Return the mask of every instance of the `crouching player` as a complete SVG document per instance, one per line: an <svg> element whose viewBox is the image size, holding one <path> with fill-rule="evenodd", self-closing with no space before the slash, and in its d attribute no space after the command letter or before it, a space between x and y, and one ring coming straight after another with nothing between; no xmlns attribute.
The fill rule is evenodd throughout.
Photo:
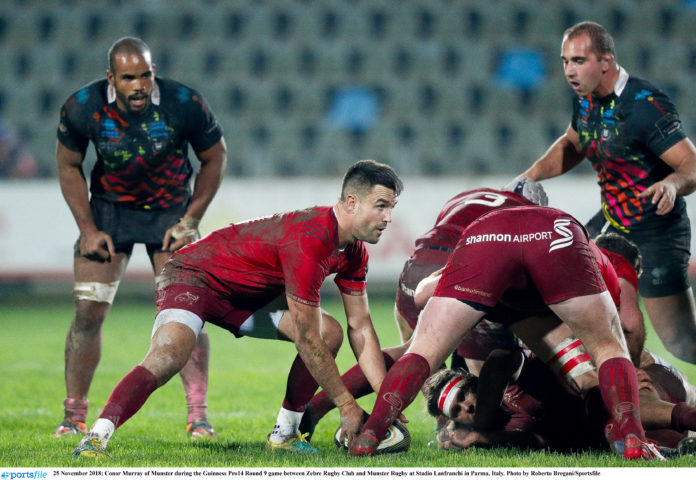
<svg viewBox="0 0 696 480"><path fill-rule="evenodd" d="M289 372L286 394L276 425L266 441L269 448L311 453L317 450L306 442L298 427L303 410L320 384L340 410L342 430L350 442L361 427L364 413L341 381L334 358L342 342L343 332L338 322L321 313L320 289L325 278L334 272L347 317L347 334L356 357L370 382L378 387L385 376L385 366L369 311L366 290L367 252L364 242L377 243L390 222L392 210L402 189L402 182L390 166L364 159L350 167L344 177L340 200L333 206L316 207L247 221L220 229L176 252L165 266L158 289L158 309L150 347L145 359L121 380L114 390L96 422L74 451L74 455L102 455L113 432L139 410L150 395L184 366L204 322L214 323L238 336L244 335L294 342L298 352ZM277 309L288 311L278 315Z"/></svg>

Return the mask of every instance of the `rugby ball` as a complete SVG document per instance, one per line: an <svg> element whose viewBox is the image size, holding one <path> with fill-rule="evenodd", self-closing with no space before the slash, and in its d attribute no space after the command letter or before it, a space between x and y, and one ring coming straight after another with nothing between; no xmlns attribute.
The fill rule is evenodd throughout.
<svg viewBox="0 0 696 480"><path fill-rule="evenodd" d="M375 450L375 454L382 454L401 453L406 451L409 449L411 441L411 437L409 432L405 426L397 420L389 428L384 438L379 444ZM337 447L348 451L348 444L340 441L341 433L341 427L339 426L334 435L334 442Z"/></svg>

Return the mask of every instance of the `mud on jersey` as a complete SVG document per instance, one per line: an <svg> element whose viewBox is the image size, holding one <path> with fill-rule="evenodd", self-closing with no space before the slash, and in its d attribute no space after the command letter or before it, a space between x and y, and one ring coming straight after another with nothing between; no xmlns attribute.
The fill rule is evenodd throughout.
<svg viewBox="0 0 696 480"><path fill-rule="evenodd" d="M614 93L598 99L592 95L575 100L571 126L578 132L581 150L590 161L597 174L601 192L604 215L614 227L625 232L638 228L652 227L671 220L670 215L661 217L656 215L656 205L651 204L651 199L638 199L638 195L650 186L673 172L672 168L658 157L685 137L676 109L666 94L645 80L630 76L622 68ZM681 197L677 197L672 215L684 214L685 204Z"/></svg>
<svg viewBox="0 0 696 480"><path fill-rule="evenodd" d="M172 80L156 78L151 96L151 104L145 112L134 116L117 108L114 90L105 79L92 82L69 97L62 108L57 137L65 147L84 155L90 141L95 145L97 161L91 174L90 190L92 195L136 209L162 209L187 202L190 197L189 183L193 170L188 155L189 142L196 153L204 151L218 142L222 136L222 130L200 93Z"/></svg>

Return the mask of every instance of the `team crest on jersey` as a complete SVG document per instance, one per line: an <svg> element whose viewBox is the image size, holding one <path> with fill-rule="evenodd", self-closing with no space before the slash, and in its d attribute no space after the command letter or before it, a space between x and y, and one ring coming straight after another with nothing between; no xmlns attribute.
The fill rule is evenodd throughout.
<svg viewBox="0 0 696 480"><path fill-rule="evenodd" d="M174 297L175 302L181 303L185 303L185 304L190 306L197 302L198 301L200 297L191 293L192 292L186 292L178 294L175 298Z"/></svg>

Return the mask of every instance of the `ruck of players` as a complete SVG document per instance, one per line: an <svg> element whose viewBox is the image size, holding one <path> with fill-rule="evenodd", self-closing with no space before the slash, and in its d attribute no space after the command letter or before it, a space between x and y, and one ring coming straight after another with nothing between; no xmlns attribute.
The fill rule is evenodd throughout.
<svg viewBox="0 0 696 480"><path fill-rule="evenodd" d="M324 203L239 222L199 235L200 222L221 184L228 154L222 128L202 94L190 87L156 75L155 54L140 38L119 38L109 50L107 76L78 89L62 106L58 131L57 161L62 192L79 230L73 256L75 314L66 339L64 417L53 433L58 437L79 435L74 457L106 457L116 431L137 414L155 392L177 374L183 381L187 407L185 434L193 441L218 441L207 407L209 355L234 356L211 347L206 328L222 328L242 342L247 337L292 343L297 353L287 358L286 391L275 418L269 417L265 448L291 455L317 455L316 426L335 408L340 416L333 443L353 458L404 452L417 440L448 450L499 447L566 452L600 449L633 461L666 461L672 456L696 454L696 390L678 369L644 346L648 320L668 352L687 362L696 363L696 312L687 273L691 232L683 197L696 190L696 149L682 127L675 105L664 92L618 65L612 35L598 23L585 21L568 28L562 35L560 62L569 85L576 95L566 131L526 170L510 176L506 185L481 185L441 200L442 210L432 213L431 227L417 238L399 276L394 301L394 319L401 344L384 346L375 327L368 300L368 244L377 244L400 212L397 201L410 187L393 167L378 159L355 159ZM140 363L126 367L91 426L87 427L88 393L101 353L101 330L135 244L145 244L156 281L156 309L149 347ZM601 211L584 222L556 206L541 182L567 172L586 159L597 173ZM430 438L413 438L405 409L422 395L435 432ZM332 280L346 316L339 319L323 308L320 291L327 277ZM98 153L89 188L81 169L89 143ZM340 348L351 350L356 365L341 372L335 360ZM374 404L365 409L355 400L376 392ZM199 163L196 175L188 154L189 145Z"/></svg>

